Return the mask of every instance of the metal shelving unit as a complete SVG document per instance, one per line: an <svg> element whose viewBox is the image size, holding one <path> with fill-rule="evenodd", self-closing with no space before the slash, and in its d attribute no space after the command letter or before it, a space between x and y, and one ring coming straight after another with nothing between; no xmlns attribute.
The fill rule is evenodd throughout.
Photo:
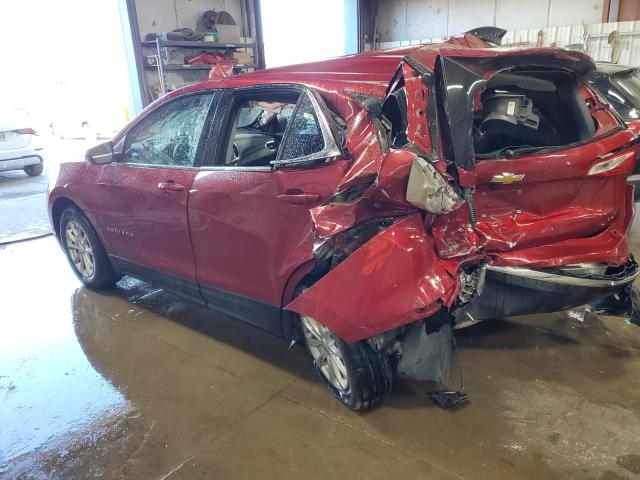
<svg viewBox="0 0 640 480"><path fill-rule="evenodd" d="M219 42L197 41L187 41L165 40L157 39L153 41L147 41L141 42L142 47L151 48L155 48L156 65L151 65L145 64L145 68L157 70L160 81L161 91L163 95L167 93L167 85L166 72L207 71L211 69L211 65L201 64L172 64L164 62L163 48L177 48L190 49L196 51L209 50L213 50L226 52L230 50L243 49L251 49L255 59L256 51L256 47L255 43L235 43ZM254 70L258 68L256 64L235 64L234 70L242 71L249 70Z"/></svg>

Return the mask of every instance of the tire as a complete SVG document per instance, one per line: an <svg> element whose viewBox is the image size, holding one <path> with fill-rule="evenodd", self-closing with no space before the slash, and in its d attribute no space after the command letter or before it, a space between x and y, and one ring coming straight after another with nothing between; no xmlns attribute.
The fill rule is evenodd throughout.
<svg viewBox="0 0 640 480"><path fill-rule="evenodd" d="M86 287L96 290L112 289L121 277L114 269L95 231L86 217L80 210L74 207L68 207L62 213L60 220L60 240L70 265L76 275ZM88 258L92 260L92 268L89 268Z"/></svg>
<svg viewBox="0 0 640 480"><path fill-rule="evenodd" d="M38 176L42 174L43 172L43 163L27 166L22 170L29 176Z"/></svg>
<svg viewBox="0 0 640 480"><path fill-rule="evenodd" d="M327 387L341 403L356 411L369 409L379 404L391 391L393 383L393 371L389 357L385 352L374 350L365 340L349 345L334 334L328 329L308 316L300 316L300 324L308 351L314 359L314 365L317 373ZM325 343L325 355L335 357L325 365L322 354L318 355L314 350L320 337L325 339L319 343ZM330 368L330 362L338 362L338 370L343 370L338 375L333 371L333 378L327 372Z"/></svg>

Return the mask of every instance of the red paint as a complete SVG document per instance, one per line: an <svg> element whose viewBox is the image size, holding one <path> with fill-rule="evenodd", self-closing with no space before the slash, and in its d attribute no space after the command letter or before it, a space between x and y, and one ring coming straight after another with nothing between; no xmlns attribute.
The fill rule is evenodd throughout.
<svg viewBox="0 0 640 480"><path fill-rule="evenodd" d="M622 264L629 253L626 234L633 216L632 189L625 183L635 161L635 154L610 171L588 175L593 166L638 147L626 147L612 155L637 137L631 130L620 130L617 121L586 88L582 90L597 125L596 140L569 149L519 158L480 161L473 170L457 170L458 185L472 189L477 223L472 225L467 204L446 215L424 214L404 200L407 178L415 154L407 148L383 150L381 135L353 93L382 97L402 57L409 55L433 69L438 55L484 57L491 66L517 55L519 60L545 55L579 72L590 66L590 60L583 54L556 49L495 50L472 35L440 44L397 49L263 71L189 86L155 101L131 124L169 99L188 92L274 83L299 83L316 90L347 123L346 158L313 168L260 171L177 169L148 169L123 165L64 164L49 201L51 207L62 196L76 202L95 226L108 252L154 268L313 317L351 343L426 317L454 303L459 287L458 268L487 260L496 264L544 267L593 261ZM314 249L331 243L337 234L376 218L392 218L392 225L375 235L330 271L301 296L291 301L297 285L313 267ZM423 151L430 154L437 139L430 136L426 105L429 92L406 63L402 69L408 94L409 139ZM346 202L329 201L332 197L363 184L369 185L360 198ZM508 185L494 184L491 178L506 171L524 175L521 182ZM435 167L453 181L452 168L447 159L437 157ZM185 189L160 189L157 184L173 181ZM117 142L130 126L115 137Z"/></svg>
<svg viewBox="0 0 640 480"><path fill-rule="evenodd" d="M303 312L324 324L349 343L380 333L428 316L441 308L442 299L448 299L454 290L455 282L436 254L431 236L426 234L420 214L413 214L400 220L377 235L327 274L302 295L286 307L291 310Z"/></svg>
<svg viewBox="0 0 640 480"><path fill-rule="evenodd" d="M285 284L295 269L303 263L313 258L313 227L308 208L319 204L330 196L343 175L347 162L340 160L315 169L290 169L271 171L248 171L220 170L200 172L194 182L189 201L189 220L193 250L197 267L197 277L199 282L275 305L280 305ZM298 204L278 197L282 195L293 195L311 191L320 197L310 204Z"/></svg>

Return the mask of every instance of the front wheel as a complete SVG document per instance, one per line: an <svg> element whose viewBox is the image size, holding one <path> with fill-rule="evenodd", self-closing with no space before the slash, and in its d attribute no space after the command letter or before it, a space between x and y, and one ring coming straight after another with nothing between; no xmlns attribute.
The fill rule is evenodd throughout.
<svg viewBox="0 0 640 480"><path fill-rule="evenodd" d="M301 315L300 320L301 326L307 347L313 358L317 373L337 399L354 410L364 410L374 407L392 391L393 373L388 355L384 352L374 350L365 340L348 345L326 327L310 317Z"/></svg>
<svg viewBox="0 0 640 480"><path fill-rule="evenodd" d="M120 277L115 271L94 229L81 211L73 207L69 207L62 212L60 223L60 236L62 245L69 262L75 273L85 286L98 290L112 288Z"/></svg>

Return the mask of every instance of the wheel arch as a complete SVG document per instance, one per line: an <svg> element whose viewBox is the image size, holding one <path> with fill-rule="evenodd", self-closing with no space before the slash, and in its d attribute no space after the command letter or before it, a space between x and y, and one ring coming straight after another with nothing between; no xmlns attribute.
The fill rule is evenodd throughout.
<svg viewBox="0 0 640 480"><path fill-rule="evenodd" d="M294 299L297 290L301 285L310 286L322 277L326 273L326 269L322 265L318 265L315 259L310 259L300 265L292 272L287 281L283 290L281 300L281 316L282 330L284 338L288 340L294 339L299 340L296 328L298 314L284 309Z"/></svg>
<svg viewBox="0 0 640 480"><path fill-rule="evenodd" d="M78 204L74 202L70 199L66 197L58 197L53 203L51 209L51 219L54 230L55 235L59 241L60 239L60 223L62 212L67 208L72 207L76 208L80 211L83 211Z"/></svg>
<svg viewBox="0 0 640 480"><path fill-rule="evenodd" d="M78 203L66 196L60 196L54 200L51 206L51 220L56 238L60 241L60 222L63 211L67 208L71 207L75 208L82 213L96 233L105 251L108 249L101 231L96 228L96 224L86 210Z"/></svg>

